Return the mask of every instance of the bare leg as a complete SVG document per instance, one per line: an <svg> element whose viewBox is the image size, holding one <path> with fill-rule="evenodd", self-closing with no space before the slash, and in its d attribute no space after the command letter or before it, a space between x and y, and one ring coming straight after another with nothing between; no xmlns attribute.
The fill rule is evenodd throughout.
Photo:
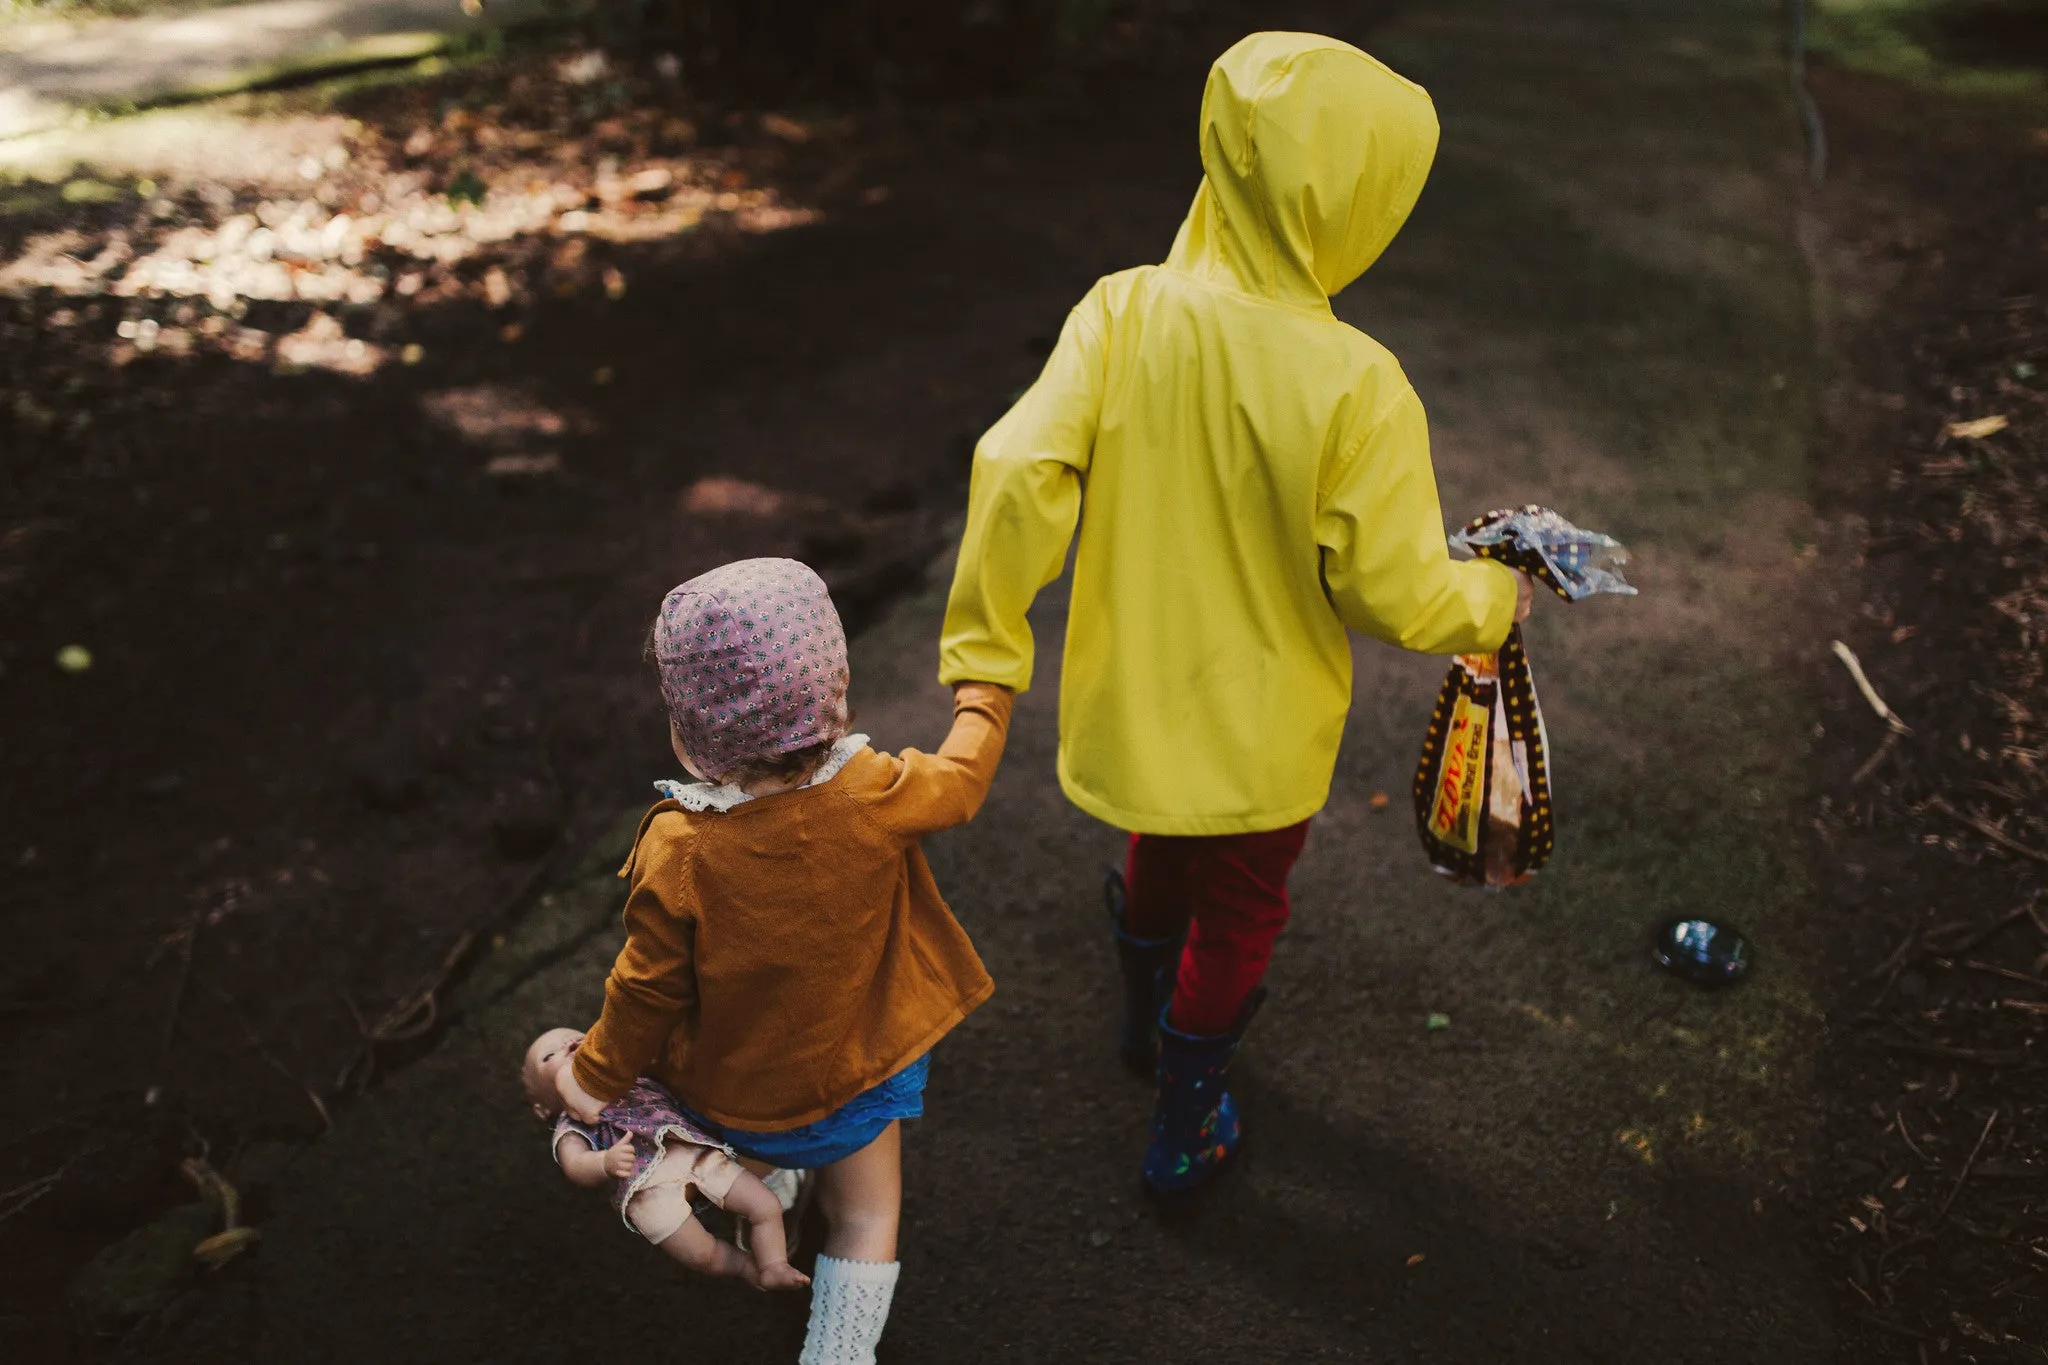
<svg viewBox="0 0 2048 1365"><path fill-rule="evenodd" d="M745 1278L752 1282L754 1268L751 1259L735 1247L715 1237L693 1217L684 1221L678 1229L658 1245L665 1252L684 1266L709 1276Z"/></svg>
<svg viewBox="0 0 2048 1365"><path fill-rule="evenodd" d="M896 1260L902 1196L900 1123L891 1123L877 1139L855 1154L818 1171L817 1196L829 1227L824 1253L845 1260L887 1263Z"/></svg>
<svg viewBox="0 0 2048 1365"><path fill-rule="evenodd" d="M723 1206L730 1212L746 1220L751 1229L749 1281L762 1290L798 1288L810 1283L809 1279L789 1264L782 1208L775 1195L758 1178L749 1174L739 1178L726 1193Z"/></svg>

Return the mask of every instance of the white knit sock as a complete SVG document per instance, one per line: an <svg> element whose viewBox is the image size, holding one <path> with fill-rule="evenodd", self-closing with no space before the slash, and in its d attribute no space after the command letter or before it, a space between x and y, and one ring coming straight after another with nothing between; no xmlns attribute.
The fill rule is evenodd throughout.
<svg viewBox="0 0 2048 1365"><path fill-rule="evenodd" d="M811 1312L805 1344L798 1365L875 1365L875 1349L886 1324L900 1270L900 1262L883 1263L842 1259L820 1254L813 1271Z"/></svg>

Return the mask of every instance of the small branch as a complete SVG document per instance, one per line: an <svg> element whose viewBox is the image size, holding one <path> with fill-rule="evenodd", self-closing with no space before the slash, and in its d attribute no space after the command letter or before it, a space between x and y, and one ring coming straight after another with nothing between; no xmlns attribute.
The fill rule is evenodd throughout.
<svg viewBox="0 0 2048 1365"><path fill-rule="evenodd" d="M2000 1111L1995 1108L1989 1117L1947 1198L1944 1202L1935 1220L1936 1226L1944 1220L1970 1174Z"/></svg>
<svg viewBox="0 0 2048 1365"><path fill-rule="evenodd" d="M261 1059L300 1088L322 1121L324 1131L332 1128L332 1118L328 1107L315 1090L293 1071L271 1051L232 998L202 978L194 977L204 988L227 1008L241 1028L248 1043Z"/></svg>
<svg viewBox="0 0 2048 1365"><path fill-rule="evenodd" d="M1930 1159L1921 1150L1913 1140L1906 1126L1903 1122L1902 1110L1895 1110L1895 1127L1910 1150L1920 1159L1931 1166L1938 1168L1939 1163Z"/></svg>
<svg viewBox="0 0 2048 1365"><path fill-rule="evenodd" d="M2033 848L2014 839L1995 826L1959 811L1940 796L1933 796L1927 803L1928 807L1937 810L1970 827L1995 844L2009 851L2037 862L2048 864L2048 853Z"/></svg>
<svg viewBox="0 0 2048 1365"><path fill-rule="evenodd" d="M1890 987L1910 957L1911 952L1922 943L1922 934L1916 929L1909 933L1892 954L1864 977L1861 982L1866 983L1884 976L1884 981L1879 993L1881 997Z"/></svg>
<svg viewBox="0 0 2048 1365"><path fill-rule="evenodd" d="M1947 944L1939 945L1938 950L1946 955L1953 956L1972 950L2007 927L2028 916L2030 910L2024 906L2008 912L1991 923L1979 928L1963 939L1951 945ZM1934 932L1938 934L1966 923L1959 922Z"/></svg>
<svg viewBox="0 0 2048 1365"><path fill-rule="evenodd" d="M1894 734L1906 735L1911 733L1910 728L1882 699L1869 681L1857 656L1846 644L1838 640L1832 642L1832 651L1846 666L1858 688L1875 713L1888 724Z"/></svg>
<svg viewBox="0 0 2048 1365"><path fill-rule="evenodd" d="M1874 753L1859 767L1849 780L1849 786L1853 788L1860 785L1874 773L1897 746L1899 735L1897 731L1889 731Z"/></svg>
<svg viewBox="0 0 2048 1365"><path fill-rule="evenodd" d="M1973 960L1969 960L1960 964L1966 969L1991 974L1996 976L2042 989L2048 989L2048 982L2038 977L1991 964Z"/></svg>
<svg viewBox="0 0 2048 1365"><path fill-rule="evenodd" d="M104 1149L104 1145L98 1145L75 1153L54 1171L26 1182L0 1194L0 1222L4 1222L18 1215L54 1189L77 1162Z"/></svg>

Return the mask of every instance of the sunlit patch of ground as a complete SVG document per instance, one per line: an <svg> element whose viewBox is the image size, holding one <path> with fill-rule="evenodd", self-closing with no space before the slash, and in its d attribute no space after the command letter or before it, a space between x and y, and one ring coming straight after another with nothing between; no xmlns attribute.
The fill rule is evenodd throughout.
<svg viewBox="0 0 2048 1365"><path fill-rule="evenodd" d="M1 236L0 293L34 301L39 328L95 344L114 366L151 353L172 357L215 354L246 362L359 375L422 355L406 321L412 310L469 298L503 315L501 338L518 340L523 310L540 296L623 295L631 282L609 248L706 236L767 233L816 221L820 212L775 182L795 150L825 151L842 130L775 114L717 121L715 146L693 110L656 70L642 79L616 72L600 53L523 57L481 97L447 99L431 86L376 92L348 113L175 111L0 146L0 229L10 205L33 226ZM304 305L249 317L252 303Z"/></svg>

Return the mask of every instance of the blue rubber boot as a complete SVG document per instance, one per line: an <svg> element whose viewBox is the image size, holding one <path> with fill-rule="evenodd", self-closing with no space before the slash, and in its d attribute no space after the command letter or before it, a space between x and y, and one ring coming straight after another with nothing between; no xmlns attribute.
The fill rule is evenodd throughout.
<svg viewBox="0 0 2048 1365"><path fill-rule="evenodd" d="M1243 1143L1243 1124L1235 1101L1224 1085L1224 1075L1248 1025L1266 997L1262 986L1248 998L1234 1027L1227 1034L1205 1037L1183 1033L1166 1022L1163 1010L1159 1025L1157 1092L1150 1139L1141 1171L1146 1192L1169 1203L1188 1195L1210 1182L1238 1155Z"/></svg>
<svg viewBox="0 0 2048 1365"><path fill-rule="evenodd" d="M1125 1066L1137 1076L1148 1078L1154 1074L1156 1061L1156 1025L1171 994L1185 936L1145 940L1129 934L1124 927L1128 894L1122 872L1112 867L1105 872L1104 896L1112 923L1122 984L1123 1008L1118 1034L1118 1054Z"/></svg>

